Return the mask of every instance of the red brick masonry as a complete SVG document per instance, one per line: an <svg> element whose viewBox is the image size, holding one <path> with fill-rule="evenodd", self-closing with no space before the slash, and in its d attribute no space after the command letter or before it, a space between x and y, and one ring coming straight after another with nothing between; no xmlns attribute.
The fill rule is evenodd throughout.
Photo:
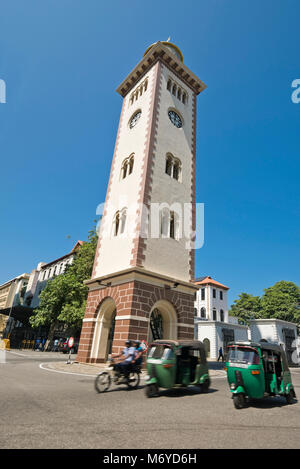
<svg viewBox="0 0 300 469"><path fill-rule="evenodd" d="M77 359L81 363L94 363L100 361L91 357L91 351L95 327L95 321L102 303L105 299L110 298L114 300L116 307L116 318L124 316L129 316L145 317L147 321L132 318L128 319L116 319L113 343L112 353L118 353L124 346L124 341L127 339L147 340L149 320L150 314L156 302L160 300L166 300L172 303L177 315L177 322L178 326L177 335L177 339L193 339L194 335L193 327L187 327L183 324L193 326L194 322L194 294L183 293L174 289L169 289L153 285L138 280L134 280L129 282L118 285L90 291L88 296L86 312L81 334Z"/></svg>

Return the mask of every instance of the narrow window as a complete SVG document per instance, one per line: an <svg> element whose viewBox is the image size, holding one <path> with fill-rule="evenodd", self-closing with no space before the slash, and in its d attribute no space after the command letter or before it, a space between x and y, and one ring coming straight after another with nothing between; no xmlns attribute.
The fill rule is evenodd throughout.
<svg viewBox="0 0 300 469"><path fill-rule="evenodd" d="M206 316L206 311L204 307L202 307L201 310L201 318L205 318Z"/></svg>
<svg viewBox="0 0 300 469"><path fill-rule="evenodd" d="M220 291L220 300L223 300L223 291Z"/></svg>
<svg viewBox="0 0 300 469"><path fill-rule="evenodd" d="M186 94L184 91L182 95L182 100L183 104L186 104Z"/></svg>
<svg viewBox="0 0 300 469"><path fill-rule="evenodd" d="M202 301L205 300L205 288L202 288L201 291L201 299Z"/></svg>
<svg viewBox="0 0 300 469"><path fill-rule="evenodd" d="M179 162L177 161L175 161L173 168L173 178L177 180L177 181L179 180L180 166Z"/></svg>
<svg viewBox="0 0 300 469"><path fill-rule="evenodd" d="M224 322L224 312L221 308L220 313L220 318L221 322Z"/></svg>
<svg viewBox="0 0 300 469"><path fill-rule="evenodd" d="M180 100L181 100L181 90L182 89L178 88L177 98Z"/></svg>
<svg viewBox="0 0 300 469"><path fill-rule="evenodd" d="M170 175L171 177L172 169L172 158L169 156L167 156L166 161L166 168L165 170L166 174Z"/></svg>
<svg viewBox="0 0 300 469"><path fill-rule="evenodd" d="M167 83L167 90L170 91L171 91L171 89L172 83L170 79L169 79Z"/></svg>
<svg viewBox="0 0 300 469"><path fill-rule="evenodd" d="M128 162L126 159L124 163L123 162L122 171L122 179L125 179L127 175L127 172Z"/></svg>
<svg viewBox="0 0 300 469"><path fill-rule="evenodd" d="M175 216L174 212L171 212L170 215L170 238L175 239Z"/></svg>
<svg viewBox="0 0 300 469"><path fill-rule="evenodd" d="M118 211L115 216L114 229L114 236L117 236L119 231L120 217L120 215Z"/></svg>
<svg viewBox="0 0 300 469"><path fill-rule="evenodd" d="M197 308L194 308L194 316L197 317Z"/></svg>
<svg viewBox="0 0 300 469"><path fill-rule="evenodd" d="M127 212L126 214L126 209L124 209L122 210L121 219L120 230L120 234L123 234L125 230L126 218Z"/></svg>
<svg viewBox="0 0 300 469"><path fill-rule="evenodd" d="M130 160L129 161L128 168L129 166L129 174L131 174L133 170L134 160L134 156L131 156Z"/></svg>
<svg viewBox="0 0 300 469"><path fill-rule="evenodd" d="M213 312L213 320L216 321L217 317L216 310L214 307Z"/></svg>
<svg viewBox="0 0 300 469"><path fill-rule="evenodd" d="M164 238L168 237L169 235L169 217L170 219L169 210L166 208L164 208L161 213L161 237Z"/></svg>
<svg viewBox="0 0 300 469"><path fill-rule="evenodd" d="M213 298L216 298L216 289L213 289Z"/></svg>
<svg viewBox="0 0 300 469"><path fill-rule="evenodd" d="M176 92L177 88L176 84L173 85L172 93L175 97L176 96Z"/></svg>
<svg viewBox="0 0 300 469"><path fill-rule="evenodd" d="M144 91L146 92L148 85L148 79L146 79L144 83Z"/></svg>

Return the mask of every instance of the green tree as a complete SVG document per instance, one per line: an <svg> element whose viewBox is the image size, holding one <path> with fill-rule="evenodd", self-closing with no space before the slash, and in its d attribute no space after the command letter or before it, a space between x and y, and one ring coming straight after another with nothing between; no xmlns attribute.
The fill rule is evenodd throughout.
<svg viewBox="0 0 300 469"><path fill-rule="evenodd" d="M260 297L258 296L254 296L250 294L246 293L241 293L238 299L234 301L234 303L229 311L229 315L234 316L239 318L239 322L242 323L249 324L250 319L256 319L260 317L261 310Z"/></svg>
<svg viewBox="0 0 300 469"><path fill-rule="evenodd" d="M97 241L97 237L96 228L95 228L89 232L88 241L84 243L77 252L73 263L66 268L64 274L59 275L47 282L45 289L41 292L39 308L34 311L30 320L32 327L37 327L46 325L50 325L49 339L50 340L58 322L63 322L76 329L80 328L84 314L88 290L83 281L91 277Z"/></svg>
<svg viewBox="0 0 300 469"><path fill-rule="evenodd" d="M275 318L297 323L300 324L300 288L295 283L287 281L279 281L272 286L264 290L264 294L261 299L262 313L262 318Z"/></svg>

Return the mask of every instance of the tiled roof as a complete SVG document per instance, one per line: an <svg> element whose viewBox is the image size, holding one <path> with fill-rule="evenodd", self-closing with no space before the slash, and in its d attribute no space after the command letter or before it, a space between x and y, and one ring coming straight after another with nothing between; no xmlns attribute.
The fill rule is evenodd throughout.
<svg viewBox="0 0 300 469"><path fill-rule="evenodd" d="M195 284L198 285L213 285L217 287L222 289L229 290L229 287L228 287L213 279L209 276L205 276L207 277L201 277L195 280Z"/></svg>

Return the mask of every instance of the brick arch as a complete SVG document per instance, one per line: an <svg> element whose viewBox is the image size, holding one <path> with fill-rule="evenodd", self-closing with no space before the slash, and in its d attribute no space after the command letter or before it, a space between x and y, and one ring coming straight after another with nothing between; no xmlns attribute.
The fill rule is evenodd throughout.
<svg viewBox="0 0 300 469"><path fill-rule="evenodd" d="M83 323L77 360L81 362L87 362L91 363L95 362L104 361L105 357L99 357L92 349L99 311L105 300L111 299L115 305L116 312L115 331L112 349L112 353L119 353L124 346L124 342L128 339L135 340L147 340L149 333L149 326L150 314L155 304L161 300L171 303L176 315L177 329L177 339L192 339L194 335L194 298L192 294L182 292L176 289L172 289L144 282L140 280L132 280L121 284L96 290L91 290L88 295L86 311Z"/></svg>

